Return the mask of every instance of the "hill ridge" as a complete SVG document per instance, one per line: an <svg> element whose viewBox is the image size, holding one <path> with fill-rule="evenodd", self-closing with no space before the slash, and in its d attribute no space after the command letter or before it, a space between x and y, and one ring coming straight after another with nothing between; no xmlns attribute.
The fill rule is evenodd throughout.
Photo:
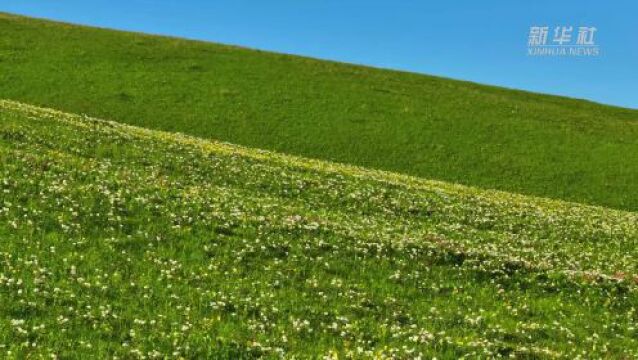
<svg viewBox="0 0 638 360"><path fill-rule="evenodd" d="M71 124L82 126L83 121L104 123L134 132L141 135L155 135L163 139L191 145L195 144L207 149L206 145L214 145L214 150L218 151L240 155L262 160L266 159L283 163L290 163L300 167L306 167L310 169L345 174L353 176L367 176L376 180L424 189L434 187L446 191L470 192L477 190L488 195L493 194L520 200L531 200L535 203L550 205L564 205L564 207L579 207L605 210L620 216L627 215L638 215L638 212L560 199L525 194L462 184L427 178L401 173L321 159L289 154L271 150L255 148L214 139L207 139L179 132L172 132L137 126L119 122L111 119L102 119L84 114L75 114L51 108L29 104L9 99L0 99L0 107L37 115L61 116L69 119ZM60 118L51 117L55 121L64 121Z"/></svg>
<svg viewBox="0 0 638 360"><path fill-rule="evenodd" d="M0 29L7 34L6 41L0 44L0 98L6 98L170 132L178 131L202 138L213 138L241 145L474 186L630 210L638 210L638 193L632 187L638 180L638 111L571 99L507 89L421 74L394 71L203 42L72 25L7 15L0 18Z"/></svg>

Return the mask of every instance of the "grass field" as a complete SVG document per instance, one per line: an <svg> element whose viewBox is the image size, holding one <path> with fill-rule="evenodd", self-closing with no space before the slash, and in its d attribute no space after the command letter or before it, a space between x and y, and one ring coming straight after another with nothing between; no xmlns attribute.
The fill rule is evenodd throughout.
<svg viewBox="0 0 638 360"><path fill-rule="evenodd" d="M160 130L173 131L250 146L476 186L595 204L638 211L638 111L601 105L583 101L498 88L434 77L316 60L207 43L76 26L0 14L0 98L8 98Z"/></svg>
<svg viewBox="0 0 638 360"><path fill-rule="evenodd" d="M638 356L637 271L638 214L634 213L461 186L390 173L301 158L67 114L10 101L0 101L0 235L3 244L0 250L0 353L7 358L36 358L55 355L61 358L254 358L258 357L407 358L513 357L520 358L633 358Z"/></svg>

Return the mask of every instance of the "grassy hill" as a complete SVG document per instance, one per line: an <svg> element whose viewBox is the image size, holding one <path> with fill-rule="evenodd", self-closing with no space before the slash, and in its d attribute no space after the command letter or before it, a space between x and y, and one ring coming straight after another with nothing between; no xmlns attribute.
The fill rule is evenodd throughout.
<svg viewBox="0 0 638 360"><path fill-rule="evenodd" d="M514 355L520 358L631 358L638 356L637 267L638 214L431 181L403 175L307 159L126 125L0 100L0 267L0 351L6 358L34 358L54 354L61 358L238 358L312 356L368 358L426 358L493 357Z"/></svg>
<svg viewBox="0 0 638 360"><path fill-rule="evenodd" d="M638 209L638 111L601 105L573 99L522 92L429 76L363 67L200 42L77 26L0 14L0 97L13 99L161 130L178 131L205 138L214 138L239 144L471 185L634 210ZM584 82L583 86L599 86Z"/></svg>

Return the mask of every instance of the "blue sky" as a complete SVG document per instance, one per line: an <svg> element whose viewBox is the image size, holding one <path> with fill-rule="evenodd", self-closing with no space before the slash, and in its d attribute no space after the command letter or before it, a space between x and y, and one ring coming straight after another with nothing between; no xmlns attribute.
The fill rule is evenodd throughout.
<svg viewBox="0 0 638 360"><path fill-rule="evenodd" d="M0 5L2 11L105 27L184 37L240 45L261 49L430 74L546 93L558 94L638 109L638 0L601 1L465 1L291 0L158 1L144 0L4 0ZM555 26L574 26L573 42L579 26L593 26L597 28L594 39L602 54L593 57L559 56L528 56L527 49L530 26L550 26L549 42Z"/></svg>

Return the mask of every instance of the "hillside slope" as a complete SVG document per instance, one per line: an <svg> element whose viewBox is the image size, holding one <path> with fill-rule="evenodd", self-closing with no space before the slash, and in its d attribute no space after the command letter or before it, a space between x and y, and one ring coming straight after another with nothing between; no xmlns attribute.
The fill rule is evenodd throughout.
<svg viewBox="0 0 638 360"><path fill-rule="evenodd" d="M596 204L638 211L638 111L605 106L584 101L504 89L422 75L383 70L271 53L201 42L83 27L0 14L0 97L13 99L156 129L182 132L205 138L213 138L239 144L477 186Z"/></svg>
<svg viewBox="0 0 638 360"><path fill-rule="evenodd" d="M110 357L131 358L230 358L330 356L414 358L418 356L456 359L463 355L551 358L638 357L637 316L638 214L447 184L396 174L295 157L118 124L7 101L0 101L0 267L0 353L17 357L55 354L62 358Z"/></svg>

